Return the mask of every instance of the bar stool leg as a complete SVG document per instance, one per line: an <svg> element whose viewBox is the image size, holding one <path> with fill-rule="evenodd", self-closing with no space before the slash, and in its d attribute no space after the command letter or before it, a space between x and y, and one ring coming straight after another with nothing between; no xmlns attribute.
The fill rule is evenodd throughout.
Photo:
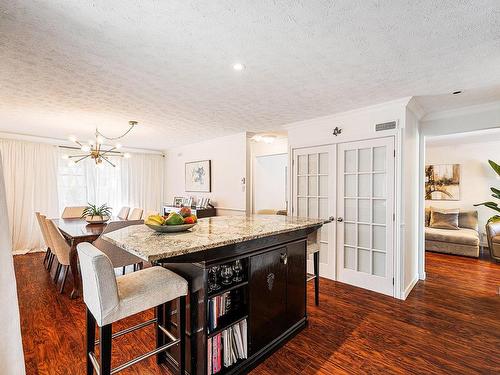
<svg viewBox="0 0 500 375"><path fill-rule="evenodd" d="M99 328L100 335L99 340L100 338L100 354L99 361L100 375L111 375L111 357L112 335L112 324L108 324Z"/></svg>
<svg viewBox="0 0 500 375"><path fill-rule="evenodd" d="M179 348L179 371L180 375L185 375L186 359L186 353L185 348L186 342L185 338L186 334L186 296L182 296L179 298L178 309L178 326L179 324L178 334L180 339Z"/></svg>
<svg viewBox="0 0 500 375"><path fill-rule="evenodd" d="M88 308L86 310L86 375L94 375L94 368L92 362L91 362L89 353L95 353L95 330L96 322L91 312L90 312Z"/></svg>
<svg viewBox="0 0 500 375"><path fill-rule="evenodd" d="M315 290L315 305L319 307L319 251L316 251L313 255L314 268L315 280L314 278Z"/></svg>
<svg viewBox="0 0 500 375"><path fill-rule="evenodd" d="M158 326L160 325L165 327L165 305L163 304L156 307L156 316L157 320L156 335L156 347L158 348L165 345L165 335ZM164 351L156 354L156 360L157 364L161 364L165 362L166 357L166 353Z"/></svg>

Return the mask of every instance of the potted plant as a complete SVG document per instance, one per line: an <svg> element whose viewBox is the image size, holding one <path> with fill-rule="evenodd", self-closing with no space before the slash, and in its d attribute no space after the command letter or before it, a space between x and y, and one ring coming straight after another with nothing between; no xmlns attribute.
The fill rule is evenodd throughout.
<svg viewBox="0 0 500 375"><path fill-rule="evenodd" d="M476 206L480 206L482 205L487 207L497 212L498 213L500 213L500 208L496 202L490 201L489 201L473 205ZM492 168L497 174L499 177L500 175L500 165L491 160L487 160ZM489 189L493 192L492 197L498 200L500 200L500 189L499 189L492 187ZM489 218L488 223L493 222L500 222L500 215L498 214L497 214Z"/></svg>
<svg viewBox="0 0 500 375"><path fill-rule="evenodd" d="M84 210L82 214L82 218L83 218L89 223L104 223L110 219L111 215L111 208L105 204L98 207L97 205L88 203L88 206Z"/></svg>

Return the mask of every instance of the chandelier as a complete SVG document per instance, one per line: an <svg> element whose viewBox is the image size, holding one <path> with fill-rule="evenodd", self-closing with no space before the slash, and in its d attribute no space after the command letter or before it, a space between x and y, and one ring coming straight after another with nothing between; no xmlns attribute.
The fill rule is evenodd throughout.
<svg viewBox="0 0 500 375"><path fill-rule="evenodd" d="M83 151L82 153L71 155L64 155L63 158L72 160L75 164L88 158L92 158L97 166L101 165L103 161L116 168L116 165L109 159L116 157L130 158L132 156L128 153L123 153L118 150L123 146L119 143L116 143L112 146L105 145L106 141L114 142L126 136L138 123L137 121L129 121L129 128L122 135L115 137L108 137L103 134L96 128L95 135L95 140L91 140L87 142L81 142L74 136L70 136L69 140L75 143L78 147L61 146L64 148Z"/></svg>

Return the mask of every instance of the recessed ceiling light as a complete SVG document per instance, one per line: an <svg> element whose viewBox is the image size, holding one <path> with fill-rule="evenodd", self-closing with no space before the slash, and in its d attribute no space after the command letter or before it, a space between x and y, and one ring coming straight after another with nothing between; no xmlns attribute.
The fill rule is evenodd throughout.
<svg viewBox="0 0 500 375"><path fill-rule="evenodd" d="M456 95L460 94L463 92L460 90L456 91L455 91L451 94Z"/></svg>
<svg viewBox="0 0 500 375"><path fill-rule="evenodd" d="M239 63L235 63L233 66L233 69L236 71L241 71L245 69L245 66L243 64Z"/></svg>

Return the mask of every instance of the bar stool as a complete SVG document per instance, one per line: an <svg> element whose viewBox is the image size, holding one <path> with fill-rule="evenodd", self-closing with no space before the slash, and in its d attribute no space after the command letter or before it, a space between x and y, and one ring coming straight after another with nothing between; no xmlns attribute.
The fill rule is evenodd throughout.
<svg viewBox="0 0 500 375"><path fill-rule="evenodd" d="M185 341L187 281L171 271L159 266L155 266L116 278L112 263L106 255L90 243L79 243L77 247L83 284L83 298L87 308L86 351L87 375L92 375L95 369L98 375L108 375L116 373L144 359L157 355L157 363L163 363L166 349L179 344L179 368L180 374L185 375ZM134 331L154 323L156 324L156 349L141 355L115 368L111 369L111 353L112 339ZM112 334L112 324L117 321L156 306L156 318ZM179 338L174 337L164 326L165 320L164 304L179 298ZM95 355L95 345L100 345L100 355L98 361ZM95 328L96 322L99 328L99 339L95 341ZM166 343L167 336L171 342Z"/></svg>

